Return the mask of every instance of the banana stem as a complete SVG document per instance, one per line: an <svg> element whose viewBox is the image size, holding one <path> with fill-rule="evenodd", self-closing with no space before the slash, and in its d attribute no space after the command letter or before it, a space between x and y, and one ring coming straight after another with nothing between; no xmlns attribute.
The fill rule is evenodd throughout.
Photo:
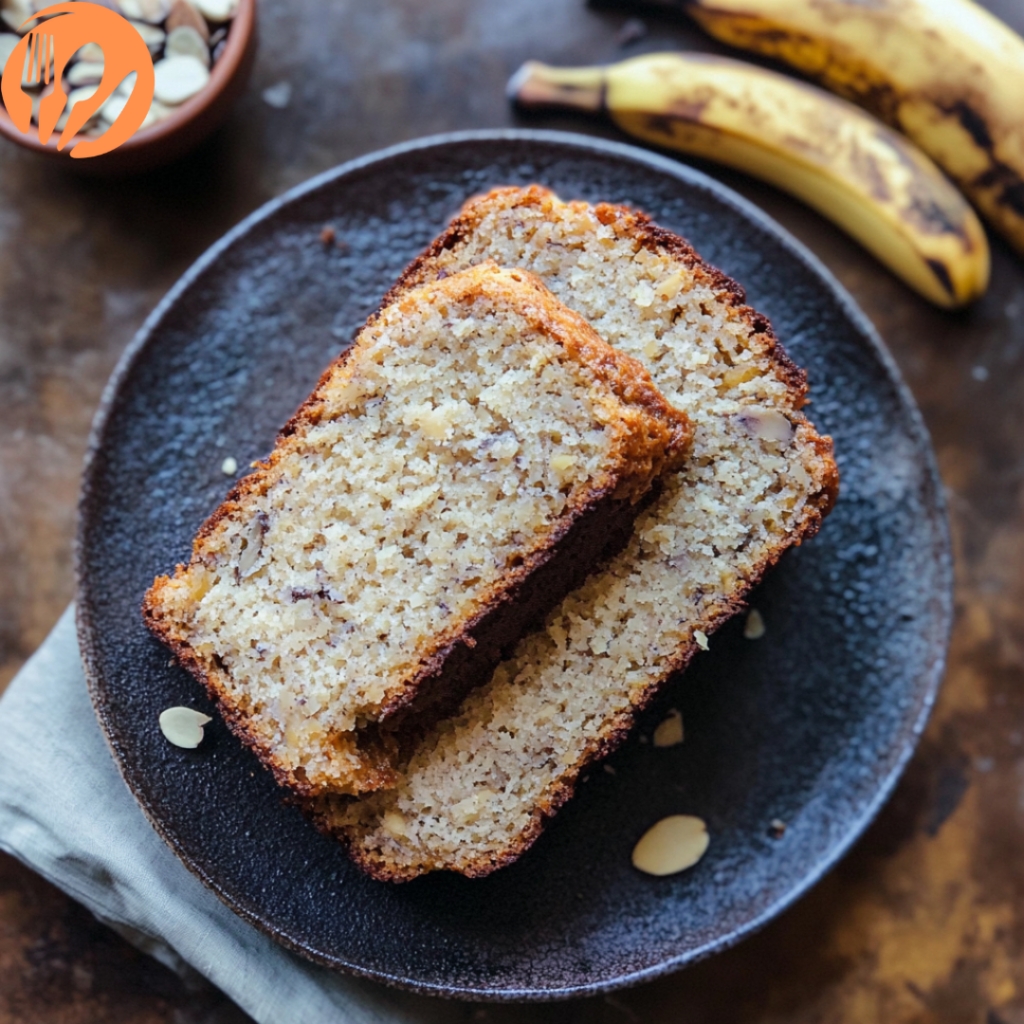
<svg viewBox="0 0 1024 1024"><path fill-rule="evenodd" d="M510 79L507 88L507 97L521 106L534 109L552 107L570 108L598 112L604 110L605 76L604 70L598 67L578 68L555 68L537 61L527 61Z"/></svg>

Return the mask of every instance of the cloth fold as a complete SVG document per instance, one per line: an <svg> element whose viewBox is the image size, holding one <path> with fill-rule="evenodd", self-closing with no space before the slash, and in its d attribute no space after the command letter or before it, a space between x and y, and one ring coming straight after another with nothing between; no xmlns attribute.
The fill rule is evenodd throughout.
<svg viewBox="0 0 1024 1024"><path fill-rule="evenodd" d="M133 943L183 975L193 970L208 978L260 1024L324 1024L325 1020L358 1024L423 1024L444 1019L445 1004L321 969L286 950L235 915L182 865L151 827L118 772L92 710L79 652L72 608L68 609L40 648L11 683L0 702L0 847L56 885Z"/></svg>

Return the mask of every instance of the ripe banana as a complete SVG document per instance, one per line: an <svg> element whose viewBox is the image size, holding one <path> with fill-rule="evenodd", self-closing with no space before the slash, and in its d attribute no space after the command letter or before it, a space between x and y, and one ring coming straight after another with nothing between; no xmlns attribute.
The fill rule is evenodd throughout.
<svg viewBox="0 0 1024 1024"><path fill-rule="evenodd" d="M834 91L857 102L909 136L944 169L981 211L1021 254L1024 249L1024 39L971 0L763 0L676 0L670 5L683 8L713 36L728 43L787 61Z"/></svg>
<svg viewBox="0 0 1024 1024"><path fill-rule="evenodd" d="M932 162L904 138L854 106L819 89L745 63L698 53L667 53L639 57L606 67L558 69L535 62L526 63L508 84L510 97L527 107L566 107L605 112L624 130L647 141L735 167L797 196L842 227L913 288L940 307L955 308L977 299L988 285L989 251L984 230L968 204Z"/></svg>

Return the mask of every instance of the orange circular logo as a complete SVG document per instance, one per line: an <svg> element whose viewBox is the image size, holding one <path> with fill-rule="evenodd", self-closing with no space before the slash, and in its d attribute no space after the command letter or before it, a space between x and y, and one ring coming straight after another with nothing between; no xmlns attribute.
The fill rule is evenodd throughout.
<svg viewBox="0 0 1024 1024"><path fill-rule="evenodd" d="M26 135L31 129L33 102L21 83L36 85L53 83L53 90L40 100L38 114L38 139L43 145L48 142L69 98L62 87L63 71L74 54L87 43L96 43L103 49L104 61L102 79L92 96L77 102L71 110L56 147L61 150L112 95L129 74L136 73L135 85L121 112L101 137L81 141L69 152L72 158L82 159L108 153L124 143L140 127L152 104L155 84L154 66L147 46L137 31L122 15L97 4L77 0L48 7L24 23L45 18L21 39L6 62L0 84L4 105L16 128Z"/></svg>

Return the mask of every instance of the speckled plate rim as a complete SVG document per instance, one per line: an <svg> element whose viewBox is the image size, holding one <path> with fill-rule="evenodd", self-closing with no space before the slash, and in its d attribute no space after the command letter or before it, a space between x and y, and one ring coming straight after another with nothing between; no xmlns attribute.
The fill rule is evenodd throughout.
<svg viewBox="0 0 1024 1024"><path fill-rule="evenodd" d="M489 129L444 133L402 143L347 162L314 177L258 208L199 257L151 312L125 350L103 392L91 429L83 471L75 549L76 625L90 696L105 738L120 773L153 827L187 868L239 916L286 947L323 966L423 994L478 1001L555 1001L605 993L658 978L730 948L760 929L794 903L829 872L862 835L884 805L913 754L933 708L944 673L953 620L953 559L945 498L929 433L916 403L895 362L872 323L825 265L806 247L759 208L707 174L668 157L629 145L569 132L527 129ZM792 889L749 922L699 947L646 968L589 984L550 989L480 989L418 982L329 957L289 934L276 930L235 901L165 829L156 812L135 785L103 706L101 674L93 638L89 579L83 570L84 510L93 498L93 467L101 456L120 388L146 349L153 334L183 293L236 242L280 210L332 182L381 163L429 149L470 142L518 142L555 144L638 163L710 194L767 233L818 279L823 289L831 294L883 369L907 418L908 431L925 456L925 468L937 537L934 553L943 587L935 596L941 639L935 646L930 671L918 683L919 713L899 739L901 749L890 772L879 783L874 796L843 837Z"/></svg>

